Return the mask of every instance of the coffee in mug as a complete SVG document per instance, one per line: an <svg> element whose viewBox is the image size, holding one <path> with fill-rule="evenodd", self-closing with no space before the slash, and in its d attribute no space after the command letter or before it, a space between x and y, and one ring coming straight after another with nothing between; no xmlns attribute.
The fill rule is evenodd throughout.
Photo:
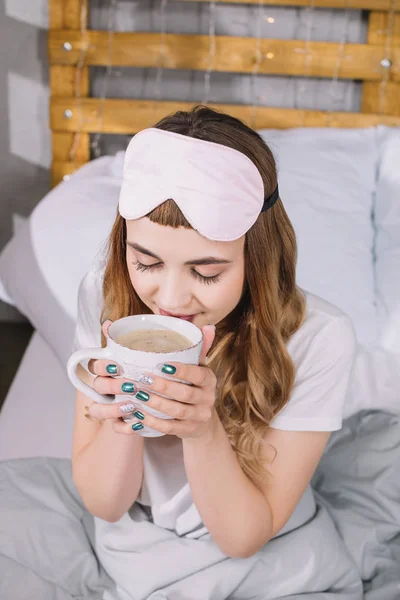
<svg viewBox="0 0 400 600"><path fill-rule="evenodd" d="M166 353L184 350L193 345L192 341L183 335L175 331L166 329L141 329L124 333L114 339L117 343L129 349L147 352Z"/></svg>
<svg viewBox="0 0 400 600"><path fill-rule="evenodd" d="M79 378L77 372L77 367L79 363L87 364L90 359L105 359L112 363L118 364L120 368L119 374L114 378L139 380L140 374L154 373L158 376L168 379L172 377L160 370L163 364L173 362L195 365L199 364L203 342L203 335L201 329L189 321L168 316L152 314L123 317L113 322L108 329L106 336L106 346L102 348L83 348L74 352L68 360L67 371L70 380L76 388L95 401L101 403L108 404L116 402L130 402L138 409L159 418L166 419L173 418L147 405L129 394L118 394L114 396L107 396L99 393L92 387ZM158 437L164 435L160 432L149 428L144 420L144 428L135 434L145 437ZM182 383L190 383L174 376L173 380ZM130 419L126 416L124 422Z"/></svg>

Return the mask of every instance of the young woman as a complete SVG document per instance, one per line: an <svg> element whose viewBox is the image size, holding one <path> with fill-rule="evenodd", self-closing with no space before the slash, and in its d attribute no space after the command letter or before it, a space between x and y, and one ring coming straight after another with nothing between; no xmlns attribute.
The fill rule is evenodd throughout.
<svg viewBox="0 0 400 600"><path fill-rule="evenodd" d="M81 284L75 348L103 346L109 323L127 315L150 313L176 316L190 320L204 332L204 346L199 367L174 363L163 367L164 372L192 383L192 387L145 372L136 382L118 378L119 366L99 360L90 361L87 370L80 368L79 376L101 394L127 394L127 401L108 405L97 403L77 392L73 452L73 480L87 509L96 517L99 557L115 581L135 563L135 541L144 534L138 522L151 523L184 538L207 541L226 557L251 558L272 539L303 524L314 515L315 505L309 483L333 430L341 429L342 413L355 350L355 335L350 319L338 308L296 285L296 237L278 193L276 165L272 154L262 137L234 117L200 106L189 112L178 112L135 136L128 147L118 212L105 256L101 256ZM145 412L148 405L174 418L164 421ZM165 559L158 561L154 548L151 557L154 573L161 572ZM141 437L145 426L166 435L154 438ZM128 399L133 395L144 404L138 412ZM178 564L170 580L181 577Z"/></svg>

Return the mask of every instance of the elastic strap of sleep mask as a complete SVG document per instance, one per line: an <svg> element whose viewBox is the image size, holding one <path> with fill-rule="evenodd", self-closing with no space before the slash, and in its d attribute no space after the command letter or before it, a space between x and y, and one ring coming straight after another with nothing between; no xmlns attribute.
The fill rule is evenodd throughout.
<svg viewBox="0 0 400 600"><path fill-rule="evenodd" d="M263 206L260 212L264 212L270 208L275 204L279 197L279 193L278 184L276 188L276 189L270 197L264 200Z"/></svg>

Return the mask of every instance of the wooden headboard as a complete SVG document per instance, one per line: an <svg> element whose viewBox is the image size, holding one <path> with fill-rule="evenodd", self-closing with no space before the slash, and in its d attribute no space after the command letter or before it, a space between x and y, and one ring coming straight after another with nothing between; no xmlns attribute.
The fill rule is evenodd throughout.
<svg viewBox="0 0 400 600"><path fill-rule="evenodd" d="M221 109L243 120L253 128L330 127L366 127L381 124L400 127L400 0L312 0L313 7L369 10L368 35L367 44L345 44L341 49L339 43L268 39L259 39L257 48L253 37L216 36L212 71L287 75L332 78L335 68L339 79L362 80L361 112L332 112L257 106L209 103L209 106ZM106 134L132 134L155 123L160 118L179 109L187 109L197 103L168 101L89 98L89 66L110 66L109 32L87 29L90 0L49 0L50 15L49 50L51 102L50 107L50 119L52 134L52 184L56 185L90 159L90 134L100 132ZM206 71L209 67L209 35L164 34L160 54L161 33L114 32L111 66L134 67L150 67ZM309 7L310 0L215 0L220 3ZM306 73L304 54L309 54ZM341 50L341 61L338 69L337 56Z"/></svg>

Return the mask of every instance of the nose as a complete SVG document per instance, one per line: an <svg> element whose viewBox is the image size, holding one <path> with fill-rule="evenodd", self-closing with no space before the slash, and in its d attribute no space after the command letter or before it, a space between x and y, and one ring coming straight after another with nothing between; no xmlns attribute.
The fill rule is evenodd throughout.
<svg viewBox="0 0 400 600"><path fill-rule="evenodd" d="M177 273L170 272L165 275L159 285L157 303L159 307L166 311L178 313L181 310L183 310L191 304L191 291L186 278L181 276Z"/></svg>

